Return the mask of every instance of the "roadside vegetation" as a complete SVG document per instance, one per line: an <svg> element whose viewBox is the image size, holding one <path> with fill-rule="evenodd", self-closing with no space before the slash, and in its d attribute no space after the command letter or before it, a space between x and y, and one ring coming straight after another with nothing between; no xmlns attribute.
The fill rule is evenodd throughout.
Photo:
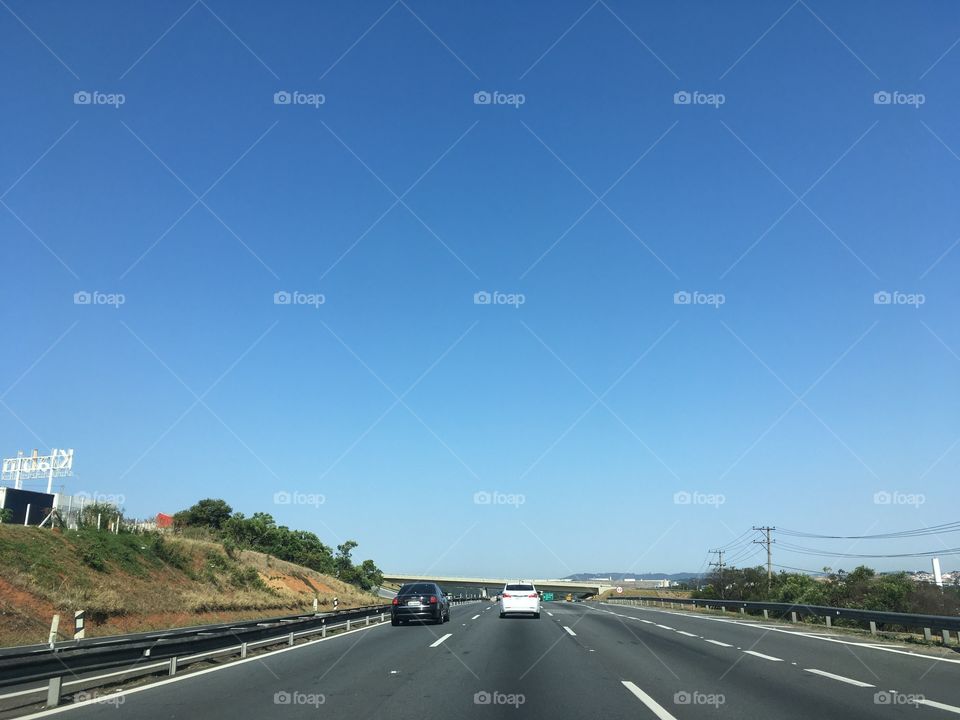
<svg viewBox="0 0 960 720"><path fill-rule="evenodd" d="M86 610L87 636L93 636L291 614L312 609L315 599L320 610L332 610L336 598L339 609L382 603L370 590L382 580L382 575L370 559L355 565L350 555L357 544L349 540L332 551L312 533L277 526L270 515L256 512L250 519L232 511L222 500L204 500L178 515L173 531L132 531L122 523L118 533L107 529L107 519L116 519L117 508L88 505L77 530L0 524L0 646L46 642L53 614L61 614L60 639L72 639L72 615L75 610Z"/></svg>
<svg viewBox="0 0 960 720"><path fill-rule="evenodd" d="M278 526L270 514L258 511L248 518L243 513L235 512L223 499L204 499L189 508L174 514L174 525L177 532L187 537L215 540L222 544L227 555L232 557L238 550L253 550L333 576L342 581L368 591L380 585L383 579L382 573L370 558L354 566L351 553L359 543L350 539L337 546L335 553L312 532L290 529L285 526Z"/></svg>
<svg viewBox="0 0 960 720"><path fill-rule="evenodd" d="M869 567L860 566L849 572L824 569L825 575L821 577L782 571L772 576L769 590L765 567L723 570L722 577L716 572L690 594L694 598L776 602L922 614L951 615L960 614L960 586L946 585L941 588L932 583L916 582L905 572L879 574Z"/></svg>

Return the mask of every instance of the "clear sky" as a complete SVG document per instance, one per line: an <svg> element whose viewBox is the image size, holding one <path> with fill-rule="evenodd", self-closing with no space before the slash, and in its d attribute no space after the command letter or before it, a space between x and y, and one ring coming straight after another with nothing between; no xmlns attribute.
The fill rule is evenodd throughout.
<svg viewBox="0 0 960 720"><path fill-rule="evenodd" d="M960 370L960 202L960 7L950 2L528 2L259 3L207 0L148 3L3 0L0 4L0 193L1 305L6 337L0 360L0 437L4 456L33 448L74 447L76 474L67 491L122 495L127 513L141 517L182 509L202 497L225 497L237 511L270 511L281 524L315 531L331 545L350 537L386 571L552 577L576 571L697 571L708 555L756 523L844 536L911 528L953 520L957 506ZM853 552L910 552L960 545L949 536L855 544ZM855 565L775 550L775 563L806 568ZM927 560L888 560L874 567L927 567ZM849 541L815 546L846 552Z"/></svg>

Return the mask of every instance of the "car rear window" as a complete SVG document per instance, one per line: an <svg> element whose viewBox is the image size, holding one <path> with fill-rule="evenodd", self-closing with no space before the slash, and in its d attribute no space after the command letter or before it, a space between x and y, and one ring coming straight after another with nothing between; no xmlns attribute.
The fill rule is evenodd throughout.
<svg viewBox="0 0 960 720"><path fill-rule="evenodd" d="M534 586L529 584L508 584L505 589L509 591L534 591Z"/></svg>
<svg viewBox="0 0 960 720"><path fill-rule="evenodd" d="M413 584L405 585L400 588L398 594L411 594L434 593L436 592L436 588L433 584L427 583L415 583Z"/></svg>

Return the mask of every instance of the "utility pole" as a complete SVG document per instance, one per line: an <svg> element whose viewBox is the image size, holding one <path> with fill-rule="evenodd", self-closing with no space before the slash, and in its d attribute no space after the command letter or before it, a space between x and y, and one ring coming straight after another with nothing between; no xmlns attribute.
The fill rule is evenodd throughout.
<svg viewBox="0 0 960 720"><path fill-rule="evenodd" d="M771 532L777 528L766 526L760 527L754 526L752 529L756 531L761 531L765 533L765 539L761 540L754 540L753 543L758 544L765 545L767 553L767 562L768 600L771 591L772 575L772 556L771 545L776 541L771 539Z"/></svg>
<svg viewBox="0 0 960 720"><path fill-rule="evenodd" d="M719 549L715 550L710 550L707 552L718 555L718 561L709 563L710 566L718 568L721 599L724 597L723 569L725 565L723 560L723 556L726 550Z"/></svg>

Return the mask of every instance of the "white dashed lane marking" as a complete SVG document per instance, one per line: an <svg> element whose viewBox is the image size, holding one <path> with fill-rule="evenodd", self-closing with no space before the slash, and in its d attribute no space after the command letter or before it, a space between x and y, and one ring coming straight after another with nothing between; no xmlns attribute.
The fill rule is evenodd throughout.
<svg viewBox="0 0 960 720"><path fill-rule="evenodd" d="M843 676L820 670L811 668L806 668L805 671L859 687L876 687L872 684L849 678Z"/></svg>
<svg viewBox="0 0 960 720"><path fill-rule="evenodd" d="M661 720L677 720L676 717L669 712L646 693L632 682L628 681L621 681L623 685L651 711Z"/></svg>
<svg viewBox="0 0 960 720"><path fill-rule="evenodd" d="M754 651L750 650L744 650L743 652L759 658L764 659L770 661L778 662L782 662L782 659Z"/></svg>
<svg viewBox="0 0 960 720"><path fill-rule="evenodd" d="M447 633L438 639L433 643L429 647L433 648L438 646L450 637L452 636L452 633Z"/></svg>

